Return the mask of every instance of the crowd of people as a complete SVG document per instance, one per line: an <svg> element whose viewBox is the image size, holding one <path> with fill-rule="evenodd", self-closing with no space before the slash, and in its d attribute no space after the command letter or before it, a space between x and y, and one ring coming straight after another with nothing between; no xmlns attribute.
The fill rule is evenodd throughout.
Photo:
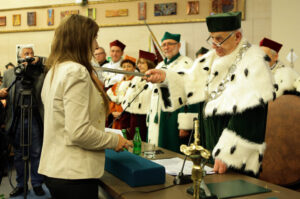
<svg viewBox="0 0 300 199"><path fill-rule="evenodd" d="M50 191L52 198L97 198L99 184L96 180L103 175L105 156L104 149L113 149L119 151L132 146L135 128L139 127L142 140L176 152L180 152L180 144L187 144L192 131L194 117L200 120L201 144L212 152L211 162L216 173L223 173L231 169L253 176L258 176L260 171L265 148L265 133L268 101L274 100L287 92L300 92L300 75L290 67L283 65L278 59L278 54L282 44L267 38L262 39L259 45L251 44L243 37L240 12L232 12L208 16L206 21L210 36L206 40L212 50L202 47L197 51L195 60L180 54L180 34L166 32L161 40L161 44L164 60L158 63L156 53L140 50L138 59L125 54L126 45L118 40L110 42L109 60L103 47L98 46L97 39L99 27L92 19L78 15L73 15L64 19L55 31L50 54L45 64L35 57L32 47L24 46L20 51L20 58L34 58L32 63L23 62L24 66L37 65L42 69L38 75L29 77L32 95L28 96L21 93L28 88L24 77L18 78L13 67L4 73L0 93L0 97L6 101L6 114L4 131L13 138L15 167L17 172L17 186L9 196L21 195L27 188L25 184L28 179L24 179L23 146L19 141L25 137L25 145L31 143L26 152L31 164L31 184L36 195L44 195L45 193L41 185L45 182ZM32 117L26 117L22 124L19 117L23 104L32 105ZM104 128L125 129L127 133L126 138L106 130ZM126 74L105 71L106 68L127 71ZM24 130L31 129L32 135L24 134ZM143 77L134 75L144 73Z"/></svg>

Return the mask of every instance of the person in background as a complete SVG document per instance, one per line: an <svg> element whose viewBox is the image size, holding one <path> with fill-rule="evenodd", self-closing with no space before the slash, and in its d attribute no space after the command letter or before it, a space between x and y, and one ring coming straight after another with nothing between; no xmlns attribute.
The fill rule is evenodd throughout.
<svg viewBox="0 0 300 199"><path fill-rule="evenodd" d="M132 142L125 139L121 136L110 132L105 132L105 118L108 113L108 102L107 97L101 85L97 84L97 80L90 62L97 44L97 34L100 28L95 21L81 15L72 15L65 18L56 29L51 48L51 52L47 64L49 71L46 76L41 95L45 110L44 119L44 138L40 164L38 172L46 176L45 182L50 191L52 198L59 199L71 198L74 199L80 199L85 198L94 199L98 199L98 179L103 175L104 171L105 153L104 149L113 149L116 151L121 151L125 148L132 146Z"/></svg>
<svg viewBox="0 0 300 199"><path fill-rule="evenodd" d="M112 126L113 129L125 129L129 128L130 116L130 114L126 112L123 112L123 107L122 109L121 103L123 100L128 88L130 87L130 82L134 77L133 75L127 74L129 75L124 75L123 80L116 83L110 88L107 90L107 94L110 100L109 106L110 112L113 117L113 121ZM134 72L136 68L136 59L132 57L126 55L124 59L121 63L121 66L123 70L131 72ZM107 126L110 128L111 125Z"/></svg>
<svg viewBox="0 0 300 199"><path fill-rule="evenodd" d="M169 91L165 89L159 89L158 85L153 85L153 91L151 97L150 111L148 116L148 140L153 144L157 146L165 148L176 152L180 152L180 145L184 143L187 144L189 136L189 132L178 129L188 129L189 125L186 121L196 116L198 110L197 105L186 106L186 107L170 112L166 112L161 108L165 105L168 106L170 101L164 101L160 98L166 99L169 95ZM187 70L191 68L192 64L192 60L188 57L181 55L179 51L181 46L180 40L181 36L180 34L173 34L166 31L162 39L162 49L164 54L166 58L155 67L158 69L160 69L173 71L179 74L184 74Z"/></svg>
<svg viewBox="0 0 300 199"><path fill-rule="evenodd" d="M104 78L102 72L103 74L102 67L103 65L107 63L109 63L106 59L106 53L104 49L105 48L99 47L98 46L94 52L94 56L92 60L92 64L95 69L97 73L98 79L102 82L104 82Z"/></svg>
<svg viewBox="0 0 300 199"><path fill-rule="evenodd" d="M282 47L282 44L267 38L264 38L260 41L260 45L262 49L266 54L265 58L269 63L270 68L274 78L275 82L274 86L276 91L276 96L277 98L284 94L286 92L298 90L300 90L300 84L296 86L297 82L297 78L298 79L300 80L300 75L292 68L288 66L286 66L281 62L278 60L279 52ZM299 87L298 89L296 88Z"/></svg>
<svg viewBox="0 0 300 199"><path fill-rule="evenodd" d="M13 68L15 68L15 65L13 63L9 62L9 63L5 65L6 70Z"/></svg>
<svg viewBox="0 0 300 199"><path fill-rule="evenodd" d="M8 92L7 89L16 80L16 76L14 68L10 68L4 72L3 83L0 88L0 97L6 97L6 110L5 130L8 135L12 137L14 150L14 162L17 174L16 178L17 184L16 188L9 195L13 197L20 195L24 192L24 167L25 161L22 159L29 154L29 158L31 165L30 173L31 175L31 184L36 195L40 196L45 194L41 184L44 182L44 177L37 172L40 160L43 134L43 115L44 111L40 95L45 75L44 65L39 57L35 57L33 47L30 45L22 45L18 52L18 56L23 59L28 58L33 58L33 60L30 64L30 70L28 67L29 63L23 61L22 65L32 72L21 75L23 76L23 80L18 80ZM21 94L23 89L27 89L32 87L32 120L25 116L24 120L24 124L22 127L21 114L21 108L25 105L30 105L31 96L27 94L23 95ZM26 143L31 141L31 145L29 147L29 152L25 147L20 145L22 139ZM25 133L23 138L21 129L24 127L24 132L29 132L30 135ZM23 102L20 101L23 96L24 98ZM31 125L31 131L27 128ZM31 124L29 124L30 120Z"/></svg>
<svg viewBox="0 0 300 199"><path fill-rule="evenodd" d="M103 65L103 67L122 70L121 64L122 60L122 58L126 45L119 41L120 40L116 40L110 43L110 55L111 59L109 63ZM105 89L106 90L112 86L116 83L122 80L124 76L123 74L117 74L113 73L103 72L104 79Z"/></svg>
<svg viewBox="0 0 300 199"><path fill-rule="evenodd" d="M167 97L160 99L164 101L163 106L164 111L173 111L186 104L191 104L199 102L201 105L199 112L201 139L201 145L205 148L211 151L213 159L209 160L214 164L214 171L218 173L225 173L228 168L250 175L258 176L261 169L261 165L265 149L265 133L266 127L268 102L274 98L275 92L273 85L273 79L268 64L265 60L265 53L261 50L259 46L251 45L243 36L241 29L241 12L229 12L208 16L206 19L207 26L210 33L207 42L211 45L213 49L201 57L195 60L192 69L183 74L180 74L170 70L159 70L155 69L147 71L145 79L150 82L157 83L158 88L166 90L170 93Z"/></svg>
<svg viewBox="0 0 300 199"><path fill-rule="evenodd" d="M99 47L94 51L94 55L95 59L99 65L99 66L103 66L104 64L109 63L106 59L106 53L103 47Z"/></svg>
<svg viewBox="0 0 300 199"><path fill-rule="evenodd" d="M147 135L146 116L149 111L150 107L150 102L152 91L153 84L148 84L145 80L138 76L135 76L131 81L123 101L121 104L124 111L126 108L126 112L130 113L130 125L128 130L127 139L133 139L135 132L135 128L138 127L140 128L140 133L142 141L146 141ZM144 73L148 70L156 67L156 54L141 50L139 52L139 58L137 62L137 66L140 72Z"/></svg>
<svg viewBox="0 0 300 199"><path fill-rule="evenodd" d="M196 53L195 55L197 59L198 58L202 56L208 52L209 50L207 48L203 47L201 47Z"/></svg>

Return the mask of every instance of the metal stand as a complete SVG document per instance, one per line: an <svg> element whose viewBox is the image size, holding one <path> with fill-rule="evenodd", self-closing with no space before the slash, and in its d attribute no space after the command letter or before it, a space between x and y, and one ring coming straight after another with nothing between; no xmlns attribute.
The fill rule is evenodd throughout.
<svg viewBox="0 0 300 199"><path fill-rule="evenodd" d="M207 149L203 148L200 144L199 120L194 120L194 144L193 142L190 146L182 145L181 144L180 151L182 152L187 156L189 156L193 162L192 174L193 186L193 187L188 189L187 192L190 193L192 188L193 192L193 198L196 199L200 199L198 198L205 199L213 199L217 196L213 196L208 188L204 182L203 179L205 175L204 167L211 154L210 153Z"/></svg>
<svg viewBox="0 0 300 199"><path fill-rule="evenodd" d="M33 102L32 89L23 89L20 91L21 109L21 129L20 142L20 146L22 149L22 158L24 162L24 199L28 198L27 197L28 188L27 179L27 174L29 162L30 153L30 149L32 138L32 104ZM25 127L25 121L27 118L27 129L23 127ZM27 104L26 102L27 99Z"/></svg>
<svg viewBox="0 0 300 199"><path fill-rule="evenodd" d="M15 134L19 121L21 121L21 127L20 138L19 143L22 150L22 159L24 163L24 199L26 199L28 191L27 176L29 172L28 169L29 165L30 153L30 147L32 144L32 113L33 97L32 90L31 88L29 89L20 89L20 90L17 102L17 106L15 110L15 116L14 116L12 125L13 133ZM15 136L14 134L13 137Z"/></svg>

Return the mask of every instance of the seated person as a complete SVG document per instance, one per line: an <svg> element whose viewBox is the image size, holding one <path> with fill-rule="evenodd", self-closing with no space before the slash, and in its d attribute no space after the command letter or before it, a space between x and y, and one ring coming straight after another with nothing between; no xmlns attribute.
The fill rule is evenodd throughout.
<svg viewBox="0 0 300 199"><path fill-rule="evenodd" d="M140 127L140 133L142 141L146 141L147 135L146 116L150 108L150 102L152 91L152 84L146 84L148 83L139 76L135 76L131 81L131 85L128 89L122 103L122 108L130 113L130 124L129 131L127 134L127 139L133 139L135 132L135 127ZM141 50L139 52L139 58L137 62L137 67L141 73L145 73L147 70L155 68L156 56L155 54Z"/></svg>
<svg viewBox="0 0 300 199"><path fill-rule="evenodd" d="M266 59L269 63L269 65L275 81L275 85L274 85L276 92L276 96L277 98L284 94L284 92L293 91L298 87L299 87L300 90L300 83L299 86L295 84L298 77L300 81L300 77L299 75L295 70L290 67L286 66L281 62L278 59L278 54L282 46L282 44L267 38L265 38L261 40L260 45L262 49L266 54Z"/></svg>
<svg viewBox="0 0 300 199"><path fill-rule="evenodd" d="M107 90L107 94L110 100L109 106L110 114L113 114L112 115L114 119L112 123L112 128L116 129L120 129L127 128L129 123L129 114L125 112L122 116L121 114L123 110L121 104L122 101L125 95L130 83L134 76L130 75L124 75L123 80L116 83L110 88ZM129 56L125 56L124 60L121 63L122 70L134 72L136 68L136 63L135 65L136 59L134 58ZM107 126L111 129L111 124Z"/></svg>

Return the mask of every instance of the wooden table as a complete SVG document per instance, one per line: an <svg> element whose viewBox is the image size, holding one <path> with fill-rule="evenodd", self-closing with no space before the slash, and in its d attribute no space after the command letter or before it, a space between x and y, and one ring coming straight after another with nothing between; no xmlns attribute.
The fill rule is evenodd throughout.
<svg viewBox="0 0 300 199"><path fill-rule="evenodd" d="M178 185L168 188L167 187L173 184L174 176L166 174L166 180L165 184L140 187L131 187L124 182L119 179L108 172L105 171L104 175L100 180L103 188L111 194L115 198L122 199L154 199L152 198L161 199L172 199L176 198L181 199L192 199L193 197L187 193L186 194L186 189L193 185L192 184L182 185ZM230 172L225 174L221 174L207 175L205 178L205 182L208 183L222 182L232 180L236 180L241 179L249 182L272 190L272 192L252 195L237 198L244 199L266 199L270 198L287 199L295 199L300 198L300 193L286 188L263 181L258 179L235 173ZM183 158L184 156L180 154L164 149L159 148L165 153L156 156L157 159L166 158L179 157ZM141 193L144 191L149 191L159 189L163 189L161 188L166 188L162 190L154 192L148 193Z"/></svg>

